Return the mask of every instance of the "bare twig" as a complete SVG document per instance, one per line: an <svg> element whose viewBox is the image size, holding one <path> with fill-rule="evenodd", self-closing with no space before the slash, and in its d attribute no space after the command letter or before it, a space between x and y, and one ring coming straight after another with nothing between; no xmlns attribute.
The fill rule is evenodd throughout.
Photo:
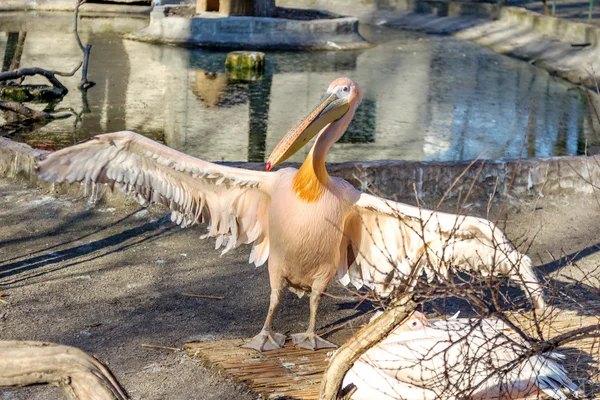
<svg viewBox="0 0 600 400"><path fill-rule="evenodd" d="M178 348L166 346L156 345L146 344L142 344L141 347L155 349L167 350L172 351L178 351L176 352L183 350L180 348Z"/></svg>
<svg viewBox="0 0 600 400"><path fill-rule="evenodd" d="M56 75L68 77L73 76L79 69L82 66L83 62L79 62L79 64L78 64L69 72L52 71L50 71Z"/></svg>
<svg viewBox="0 0 600 400"><path fill-rule="evenodd" d="M182 293L183 296L198 298L209 299L219 300L223 300L225 298L221 296L202 295L187 293Z"/></svg>

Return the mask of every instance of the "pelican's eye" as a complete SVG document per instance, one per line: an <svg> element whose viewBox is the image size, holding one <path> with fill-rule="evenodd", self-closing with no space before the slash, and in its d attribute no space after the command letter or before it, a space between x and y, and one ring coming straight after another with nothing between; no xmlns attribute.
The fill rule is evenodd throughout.
<svg viewBox="0 0 600 400"><path fill-rule="evenodd" d="M336 91L339 98L346 98L349 96L350 92L351 89L349 85L344 85L342 86L338 86Z"/></svg>
<svg viewBox="0 0 600 400"><path fill-rule="evenodd" d="M411 320L413 321L409 321L409 328L412 330L416 330L421 328L422 326L421 322L418 320Z"/></svg>

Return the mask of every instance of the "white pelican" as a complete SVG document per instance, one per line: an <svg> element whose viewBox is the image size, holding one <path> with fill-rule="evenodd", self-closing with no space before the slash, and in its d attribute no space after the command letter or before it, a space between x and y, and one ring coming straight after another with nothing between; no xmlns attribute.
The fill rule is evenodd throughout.
<svg viewBox="0 0 600 400"><path fill-rule="evenodd" d="M529 258L517 252L498 228L487 220L428 211L387 200L355 190L348 182L328 175L324 162L329 148L342 136L362 99L361 88L349 78L339 78L332 83L314 111L297 123L282 139L269 157L265 172L233 168L212 163L184 154L132 132L119 132L96 136L85 142L50 154L39 166L40 177L51 182L91 182L117 186L143 204L151 202L162 203L170 208L174 223L186 226L209 221L208 236L217 237L216 247L224 246L224 252L243 244L253 243L249 261L261 266L269 257L268 267L271 287L270 305L263 330L245 346L263 351L280 348L285 340L284 335L271 331L271 320L280 301L281 290L287 286L296 293L310 292L310 322L306 332L291 336L296 345L311 349L336 346L315 335L316 315L320 297L336 274L344 284L352 283L357 289L365 285L383 295L389 294L418 265L431 277L436 272L446 273L449 265L474 269L482 272L507 274L524 288L536 307L544 307L544 299ZM294 154L316 135L316 141L300 169L286 168L273 172L268 171Z"/></svg>
<svg viewBox="0 0 600 400"><path fill-rule="evenodd" d="M352 396L352 400L396 400L403 399L420 400L481 399L538 399L542 393L555 399L562 400L579 397L581 393L577 387L568 377L563 367L555 361L563 357L555 353L536 355L526 354L532 347L500 320L486 319L479 320L459 319L428 321L422 314L415 312L408 320L394 329L388 337L362 355L344 377L343 388L352 382L358 389Z"/></svg>

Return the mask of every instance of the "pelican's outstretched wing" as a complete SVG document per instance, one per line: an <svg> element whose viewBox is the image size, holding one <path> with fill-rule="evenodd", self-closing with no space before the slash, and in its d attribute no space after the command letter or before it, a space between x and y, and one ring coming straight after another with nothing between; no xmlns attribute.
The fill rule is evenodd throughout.
<svg viewBox="0 0 600 400"><path fill-rule="evenodd" d="M501 231L491 222L480 218L436 212L384 199L352 189L347 197L353 205L355 213L349 218L344 229L345 242L342 246L342 260L337 275L344 284L352 283L357 288L366 286L385 296L400 284L414 285L414 279L407 281L410 276L416 277L414 268L419 268L431 280L437 275L446 277L450 268L478 271L484 275L504 273L523 286L537 307L544 307L544 301L530 258L516 251Z"/></svg>
<svg viewBox="0 0 600 400"><path fill-rule="evenodd" d="M111 187L116 186L142 204L159 203L166 205L171 211L171 219L183 227L207 221L209 225L209 236L217 237L217 248L224 245L223 253L244 243L255 243L249 260L259 266L267 260L269 251L268 222L269 193L270 181L274 175L259 171L253 171L217 165L185 154L158 143L134 132L124 131L95 136L86 142L52 153L38 165L40 177L48 181L60 183L89 182L106 184Z"/></svg>

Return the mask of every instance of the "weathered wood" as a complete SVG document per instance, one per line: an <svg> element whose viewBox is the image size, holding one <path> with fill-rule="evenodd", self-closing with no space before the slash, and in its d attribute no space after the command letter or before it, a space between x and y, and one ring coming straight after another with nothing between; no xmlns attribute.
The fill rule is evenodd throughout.
<svg viewBox="0 0 600 400"><path fill-rule="evenodd" d="M219 5L219 11L221 14L235 16L252 16L254 13L253 0L220 0Z"/></svg>
<svg viewBox="0 0 600 400"><path fill-rule="evenodd" d="M276 11L275 0L197 0L196 5L196 13L207 12L218 12L225 15L238 16L276 17Z"/></svg>
<svg viewBox="0 0 600 400"><path fill-rule="evenodd" d="M407 319L417 307L417 303L410 297L406 296L393 301L388 309L380 316L347 341L333 356L324 374L321 384L321 388L319 396L319 400L337 400L341 391L341 385L346 372L350 369L353 364L362 354L385 338L393 329Z"/></svg>
<svg viewBox="0 0 600 400"><path fill-rule="evenodd" d="M53 114L42 111L38 111L25 106L17 102L15 102L0 100L0 110L5 110L17 113L25 117L36 121L40 121L56 119L61 119L70 117L72 115L69 113L61 113Z"/></svg>
<svg viewBox="0 0 600 400"><path fill-rule="evenodd" d="M207 12L219 12L219 5L220 1L218 0L197 0L196 3L196 13Z"/></svg>
<svg viewBox="0 0 600 400"><path fill-rule="evenodd" d="M0 387L20 387L39 384L49 384L59 387L68 399L79 400L121 400L128 399L128 395L109 370L100 361L73 347L59 345L51 343L24 341L0 341Z"/></svg>
<svg viewBox="0 0 600 400"><path fill-rule="evenodd" d="M229 16L254 16L254 0L197 0L196 5L196 13L209 12L218 12L221 14Z"/></svg>
<svg viewBox="0 0 600 400"><path fill-rule="evenodd" d="M72 76L79 68L82 65L80 64L70 72L66 73L55 71L51 71L36 67L16 69L16 70L5 72L0 73L0 81L22 79L28 76L41 75L45 77L48 81L64 95L68 92L68 89L57 79L55 75L64 76Z"/></svg>

